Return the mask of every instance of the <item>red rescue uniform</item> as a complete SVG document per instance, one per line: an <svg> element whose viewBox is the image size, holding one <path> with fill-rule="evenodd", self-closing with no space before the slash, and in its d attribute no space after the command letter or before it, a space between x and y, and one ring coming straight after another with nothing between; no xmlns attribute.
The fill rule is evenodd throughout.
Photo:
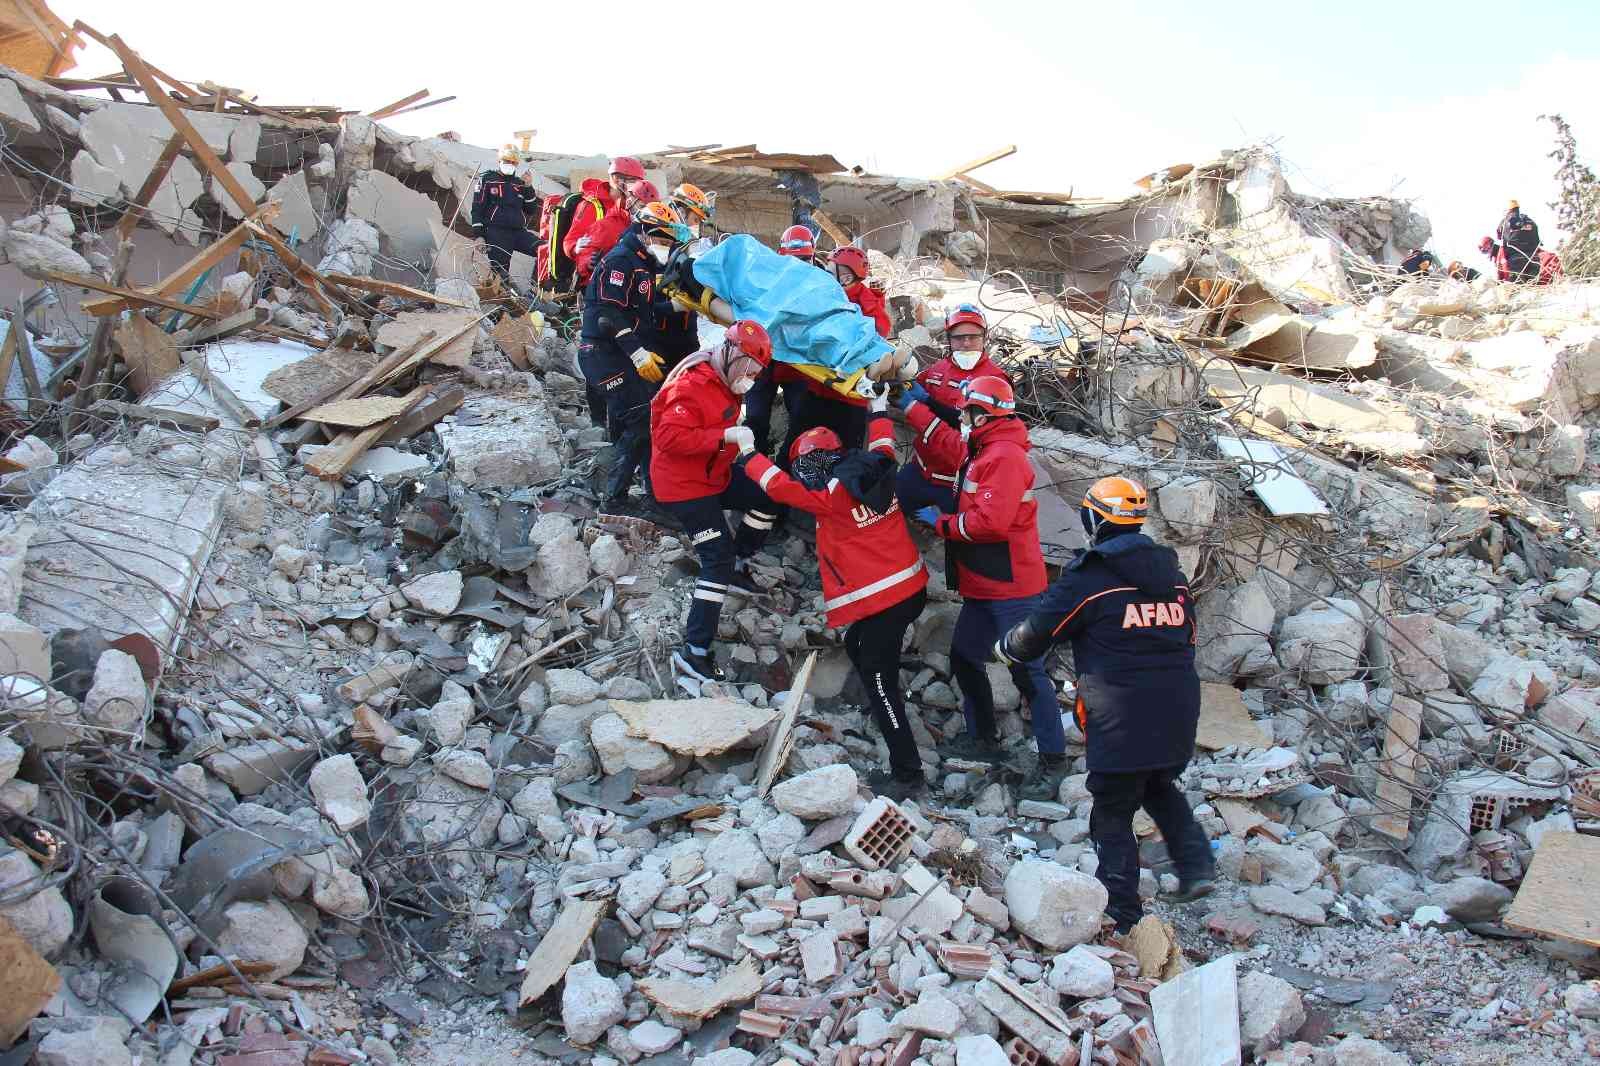
<svg viewBox="0 0 1600 1066"><path fill-rule="evenodd" d="M709 363L701 362L670 378L651 401L650 414L652 448L650 462L652 489L657 500L667 503L720 495L729 485L738 448L722 439L724 432L738 421L741 402Z"/></svg>
<svg viewBox="0 0 1600 1066"><path fill-rule="evenodd" d="M926 588L928 577L897 501L890 497L889 509L880 513L856 500L837 477L823 489L813 490L795 480L759 453L746 460L745 472L775 502L800 508L816 516L816 538L828 625L838 629L906 600ZM893 427L889 419L877 417L868 424L868 451L895 457Z"/></svg>
<svg viewBox="0 0 1600 1066"><path fill-rule="evenodd" d="M927 391L937 413L948 419L958 416L964 398L960 387L966 382L980 376L1008 377L1004 371L984 352L971 370L962 370L948 354L920 372L916 379ZM954 484L960 460L950 464L929 441L933 432L931 425L917 434L913 441L913 449L917 463L932 480L947 484Z"/></svg>
<svg viewBox="0 0 1600 1066"><path fill-rule="evenodd" d="M580 188L584 200L575 214L566 233L561 235L562 250L574 264L578 259L577 242L589 232L602 218L620 210L620 205L613 195L609 182L598 178L591 178L583 181Z"/></svg>
<svg viewBox="0 0 1600 1066"><path fill-rule="evenodd" d="M574 257L575 270L581 282L587 284L595 266L615 246L630 223L628 212L619 208L610 211L603 217L591 224L583 235L588 238L588 243Z"/></svg>
<svg viewBox="0 0 1600 1066"><path fill-rule="evenodd" d="M868 286L865 281L859 281L844 289L845 295L857 306L863 315L873 320L880 336L886 338L890 335L891 323L885 308L885 301L882 294Z"/></svg>

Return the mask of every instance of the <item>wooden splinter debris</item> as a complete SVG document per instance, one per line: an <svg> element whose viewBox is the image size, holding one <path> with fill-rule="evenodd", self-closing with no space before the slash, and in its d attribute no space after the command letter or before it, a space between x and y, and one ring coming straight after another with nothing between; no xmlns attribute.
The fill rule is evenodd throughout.
<svg viewBox="0 0 1600 1066"><path fill-rule="evenodd" d="M528 959L518 1005L525 1006L540 998L563 977L589 939L608 906L609 901L580 899L569 902L562 910L548 931Z"/></svg>
<svg viewBox="0 0 1600 1066"><path fill-rule="evenodd" d="M762 752L757 779L757 797L765 797L788 758L793 746L793 731L800 705L817 659L817 652L812 652L801 667L785 697L782 716Z"/></svg>
<svg viewBox="0 0 1600 1066"><path fill-rule="evenodd" d="M0 988L6 989L6 995L0 998L0 1047L9 1047L28 1028L29 1024L55 995L61 984L60 974L15 929L6 918L0 915Z"/></svg>
<svg viewBox="0 0 1600 1066"><path fill-rule="evenodd" d="M1147 914L1138 922L1124 939L1123 949L1138 959L1140 976L1154 977L1164 981L1171 979L1184 969L1183 954L1175 933L1169 925L1153 914Z"/></svg>
<svg viewBox="0 0 1600 1066"><path fill-rule="evenodd" d="M1386 812L1372 819L1371 828L1399 842L1407 840L1413 798L1412 787L1416 780L1423 706L1417 701L1397 695L1392 700L1387 726L1382 763L1378 768L1377 798L1379 810Z"/></svg>
<svg viewBox="0 0 1600 1066"><path fill-rule="evenodd" d="M1197 746L1211 750L1218 750L1232 746L1244 749L1271 747L1271 741L1260 725L1251 718L1238 690L1226 684L1202 683L1201 688L1201 708L1196 737Z"/></svg>
<svg viewBox="0 0 1600 1066"><path fill-rule="evenodd" d="M1600 901L1594 890L1595 871L1600 869L1600 839L1571 832L1548 832L1542 838L1515 898L1503 918L1503 924L1512 928L1600 948Z"/></svg>
<svg viewBox="0 0 1600 1066"><path fill-rule="evenodd" d="M638 983L639 990L653 1003L670 1013L696 1018L707 1018L732 1004L746 1002L759 994L763 986L762 979L749 957L727 972L713 985L678 979L646 978Z"/></svg>
<svg viewBox="0 0 1600 1066"><path fill-rule="evenodd" d="M323 404L301 415L301 420L354 428L365 428L403 413L408 407L405 397L383 396L368 396Z"/></svg>

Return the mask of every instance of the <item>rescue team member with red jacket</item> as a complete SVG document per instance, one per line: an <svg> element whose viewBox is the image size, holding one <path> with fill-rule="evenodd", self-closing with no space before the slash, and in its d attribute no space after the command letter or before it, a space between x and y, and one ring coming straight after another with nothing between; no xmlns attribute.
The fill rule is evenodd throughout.
<svg viewBox="0 0 1600 1066"><path fill-rule="evenodd" d="M743 319L731 325L721 346L689 356L672 372L650 405L652 483L656 501L680 520L702 564L686 624L684 646L672 656L675 669L695 681L722 680L711 653L724 600L735 577L766 540L774 521L771 502L745 474L732 468L738 453L753 450L753 435L747 427L737 425L742 397L772 360L772 342L764 326ZM745 511L737 537L730 534L723 510Z"/></svg>
<svg viewBox="0 0 1600 1066"><path fill-rule="evenodd" d="M745 423L754 433L757 450L764 454L770 449L771 418L773 406L778 390L782 387L790 422L794 422L800 401L804 394L803 376L775 362L764 373L745 398ZM781 236L777 250L780 255L812 263L815 253L814 233L805 226L797 224L786 229Z"/></svg>
<svg viewBox="0 0 1600 1066"><path fill-rule="evenodd" d="M606 415L618 454L605 487L604 507L612 512L629 513L631 480L642 466L649 470L651 395L664 376L664 359L648 345L653 342L656 279L676 240L676 218L667 206L655 201L641 210L639 217L597 267L584 294L577 362L589 386L604 397Z"/></svg>
<svg viewBox="0 0 1600 1066"><path fill-rule="evenodd" d="M830 260L835 276L849 299L856 304L862 314L873 320L879 334L886 339L891 333L891 324L882 294L868 284L869 265L866 251L854 245L846 245L836 249L831 253Z"/></svg>
<svg viewBox="0 0 1600 1066"><path fill-rule="evenodd" d="M593 224L576 243L575 269L580 283L586 285L593 272L594 266L614 247L627 227L646 204L662 201L659 192L651 181L640 179L628 183L619 209L614 209Z"/></svg>
<svg viewBox="0 0 1600 1066"><path fill-rule="evenodd" d="M893 425L884 416L886 395L873 400L867 450L846 450L836 434L823 426L809 431L795 442L787 475L766 457L753 452L741 458L747 474L776 503L797 507L816 516L816 540L828 626L846 629L845 647L868 695L874 716L889 750L890 770L869 773L868 784L879 794L901 801L921 790L925 783L920 757L906 714L899 674L903 637L925 607L927 573L892 491L896 466Z"/></svg>
<svg viewBox="0 0 1600 1066"><path fill-rule="evenodd" d="M1148 508L1145 487L1121 476L1096 480L1083 499L1079 515L1092 544L1079 552L1042 599L1037 610L1003 637L995 651L1005 663L1038 660L1054 643L1071 642L1078 679L1077 716L1087 738L1088 789L1094 798L1089 827L1099 860L1097 876L1106 886L1117 931L1125 934L1141 917L1138 847L1133 828L1134 813L1141 805L1156 823L1178 869L1180 902L1210 894L1215 870L1207 839L1176 782L1193 754L1200 707L1199 682L1194 663L1196 623L1193 599L1174 552L1140 532Z"/></svg>
<svg viewBox="0 0 1600 1066"><path fill-rule="evenodd" d="M993 762L1000 758L993 694L985 669L995 640L1034 611L1047 582L1039 541L1027 429L1015 414L1014 392L1005 377L983 376L966 382L959 432L938 421L925 404L913 405L907 417L918 432L936 426L930 442L945 462L960 462L956 512L947 514L931 504L914 514L945 540L948 585L959 590L964 601L952 636L951 669L962 691L966 733L943 750L947 757ZM1033 733L1039 750L1039 768L1021 789L1022 798L1053 800L1067 771L1064 731L1054 685L1040 657L1011 666L1011 676L1031 708Z"/></svg>
<svg viewBox="0 0 1600 1066"><path fill-rule="evenodd" d="M959 424L963 385L974 378L982 376L1006 377L1005 373L985 352L987 325L982 311L972 304L961 304L947 313L944 323L947 355L918 373L913 386L902 394L900 406L907 411L913 403L923 403L943 423L955 428ZM915 462L904 465L897 478L896 490L902 508L909 514L931 504L948 513L956 510L955 487L958 464L945 461L929 441L936 428L932 422L913 439Z"/></svg>
<svg viewBox="0 0 1600 1066"><path fill-rule="evenodd" d="M626 197L627 188L632 182L645 180L643 165L634 157L618 157L610 163L608 182L602 182L598 179L585 179L580 187L586 199L585 208L573 220L566 234L561 236L563 252L576 264L587 245L579 245L598 222L605 217L622 208Z"/></svg>
<svg viewBox="0 0 1600 1066"><path fill-rule="evenodd" d="M538 214L539 200L533 188L516 175L518 154L514 145L506 145L499 151L497 171L487 171L480 175L472 200L471 221L474 237L484 242L491 265L498 275L509 285L511 256L515 251L537 256L536 235L528 229L528 216Z"/></svg>

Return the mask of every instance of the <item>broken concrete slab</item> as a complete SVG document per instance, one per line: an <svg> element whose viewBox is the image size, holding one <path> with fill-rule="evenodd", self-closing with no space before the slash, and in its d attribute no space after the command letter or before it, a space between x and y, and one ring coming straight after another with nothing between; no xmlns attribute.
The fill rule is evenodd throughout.
<svg viewBox="0 0 1600 1066"><path fill-rule="evenodd" d="M543 392L532 382L528 395L519 402L498 396L478 396L465 403L454 417L435 427L453 473L470 487L504 489L524 488L558 478L563 470L562 436L545 404Z"/></svg>
<svg viewBox="0 0 1600 1066"><path fill-rule="evenodd" d="M389 174L375 170L364 170L354 176L347 198L347 214L369 222L378 230L389 253L414 262L424 261L431 257L435 247L431 224L443 224L440 208L430 196L414 191Z"/></svg>
<svg viewBox="0 0 1600 1066"><path fill-rule="evenodd" d="M1239 1066L1242 1061L1237 969L1237 956L1229 954L1158 985L1150 994L1156 1034L1165 1066Z"/></svg>
<svg viewBox="0 0 1600 1066"><path fill-rule="evenodd" d="M1420 434L1424 428L1421 420L1403 409L1354 395L1339 388L1268 371L1230 364L1209 366L1204 372L1205 381L1215 397L1225 404L1248 403L1255 414L1276 426L1298 424L1349 433L1386 432Z"/></svg>
<svg viewBox="0 0 1600 1066"><path fill-rule="evenodd" d="M266 201L280 203L280 209L271 222L272 226L286 236L297 235L299 240L306 241L316 236L320 229L320 220L311 199L310 191L304 170L297 170L279 179L266 193Z"/></svg>
<svg viewBox="0 0 1600 1066"><path fill-rule="evenodd" d="M1359 324L1355 307L1346 307L1335 313L1314 316L1289 313L1268 314L1242 326L1227 338L1228 347L1254 358L1304 369L1340 371L1370 367L1377 361L1378 352L1373 333Z"/></svg>
<svg viewBox="0 0 1600 1066"><path fill-rule="evenodd" d="M246 192L253 203L259 202L266 191L266 185L258 179L248 163L236 161L228 164L226 169ZM244 213L231 196L218 190L211 193L212 198L220 202L226 214L235 219L243 219Z"/></svg>
<svg viewBox="0 0 1600 1066"><path fill-rule="evenodd" d="M233 340L226 340L204 346L202 350L207 370L217 377L255 417L266 420L281 409L280 401L265 389L269 377L316 354L316 350L299 343ZM145 404L219 418L225 428L241 428L238 423L194 376L193 371L185 368L170 376L142 398Z"/></svg>
<svg viewBox="0 0 1600 1066"><path fill-rule="evenodd" d="M626 722L629 736L651 740L671 751L701 757L719 754L751 740L778 716L776 709L756 707L742 701L723 698L653 700L642 702L610 700L610 708Z"/></svg>
<svg viewBox="0 0 1600 1066"><path fill-rule="evenodd" d="M668 1014L692 1018L707 1018L731 1004L745 1002L756 996L762 989L762 979L751 958L747 958L738 965L727 971L715 982L683 980L652 977L639 981L637 987L644 996Z"/></svg>

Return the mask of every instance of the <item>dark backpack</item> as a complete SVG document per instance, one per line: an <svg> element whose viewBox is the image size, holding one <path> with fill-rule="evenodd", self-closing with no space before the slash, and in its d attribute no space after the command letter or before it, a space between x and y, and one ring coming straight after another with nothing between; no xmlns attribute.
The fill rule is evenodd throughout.
<svg viewBox="0 0 1600 1066"><path fill-rule="evenodd" d="M564 251L562 246L574 220L588 198L580 190L558 198L554 196L545 198L541 221L541 233L545 238L545 254L540 257L539 281L542 286L562 290L569 288L574 280L576 264Z"/></svg>

